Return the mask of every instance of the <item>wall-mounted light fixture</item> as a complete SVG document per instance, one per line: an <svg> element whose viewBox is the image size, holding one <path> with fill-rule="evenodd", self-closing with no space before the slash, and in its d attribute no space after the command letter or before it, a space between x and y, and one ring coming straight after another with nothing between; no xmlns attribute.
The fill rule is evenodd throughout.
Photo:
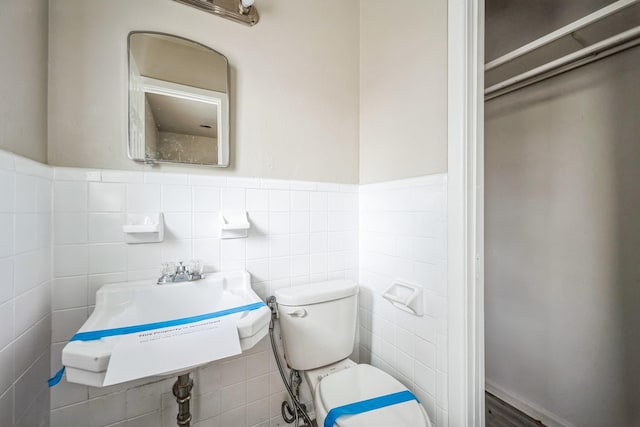
<svg viewBox="0 0 640 427"><path fill-rule="evenodd" d="M259 21L259 16L254 4L255 0L173 0L181 3L186 4L199 9L234 21L240 23L251 26L255 25Z"/></svg>

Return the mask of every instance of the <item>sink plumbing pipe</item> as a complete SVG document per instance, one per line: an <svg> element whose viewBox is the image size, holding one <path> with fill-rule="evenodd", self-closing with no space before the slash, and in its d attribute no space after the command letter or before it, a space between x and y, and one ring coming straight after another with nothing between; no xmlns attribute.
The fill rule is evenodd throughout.
<svg viewBox="0 0 640 427"><path fill-rule="evenodd" d="M290 376L290 381L287 381L283 366L278 353L274 335L274 328L275 322L278 318L277 304L275 296L270 296L266 302L272 313L269 328L269 334L274 357L283 382L295 408L291 408L288 402L284 401L281 406L283 418L288 423L292 423L295 419L296 427L298 427L299 419L300 414L304 419L305 425L302 427L312 427L312 421L307 413L304 405L299 402L299 388L302 381L298 370L292 370ZM296 388L296 392L293 392L292 385ZM284 412L287 411L288 415Z"/></svg>
<svg viewBox="0 0 640 427"><path fill-rule="evenodd" d="M190 373L179 376L173 387L173 394L176 398L178 405L177 425L181 427L190 427L192 418L190 410L191 391L193 387L193 381L190 377Z"/></svg>

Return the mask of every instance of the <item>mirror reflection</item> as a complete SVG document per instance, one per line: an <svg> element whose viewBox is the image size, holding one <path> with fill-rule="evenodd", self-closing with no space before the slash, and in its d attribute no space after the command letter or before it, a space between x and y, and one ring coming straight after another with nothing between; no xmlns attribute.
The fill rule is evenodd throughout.
<svg viewBox="0 0 640 427"><path fill-rule="evenodd" d="M187 39L159 33L134 32L129 35L129 158L147 163L166 162L228 166L228 137L229 117L228 94L228 63L225 57L212 49Z"/></svg>

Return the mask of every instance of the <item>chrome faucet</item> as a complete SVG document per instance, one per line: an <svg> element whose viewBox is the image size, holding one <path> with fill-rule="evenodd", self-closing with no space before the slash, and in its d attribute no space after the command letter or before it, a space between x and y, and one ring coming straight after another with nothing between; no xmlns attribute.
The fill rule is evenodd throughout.
<svg viewBox="0 0 640 427"><path fill-rule="evenodd" d="M179 264L176 270L173 278L173 282L182 282L189 281L190 279L189 274L186 268L183 264L183 262L179 262Z"/></svg>
<svg viewBox="0 0 640 427"><path fill-rule="evenodd" d="M185 266L182 261L178 263L177 268L173 262L163 263L162 273L160 277L157 281L157 284L175 283L199 280L204 278L203 271L203 265L201 261L195 260L189 262L188 266Z"/></svg>

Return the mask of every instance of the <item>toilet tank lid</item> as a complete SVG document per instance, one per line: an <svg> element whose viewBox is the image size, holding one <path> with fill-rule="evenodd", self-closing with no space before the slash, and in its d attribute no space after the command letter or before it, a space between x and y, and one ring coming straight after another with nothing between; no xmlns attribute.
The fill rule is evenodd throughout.
<svg viewBox="0 0 640 427"><path fill-rule="evenodd" d="M276 290L275 294L278 304L289 306L295 306L315 304L335 300L352 296L358 293L358 284L354 281L346 279L335 280L320 282L316 282L305 285L297 286L290 288L284 288Z"/></svg>

